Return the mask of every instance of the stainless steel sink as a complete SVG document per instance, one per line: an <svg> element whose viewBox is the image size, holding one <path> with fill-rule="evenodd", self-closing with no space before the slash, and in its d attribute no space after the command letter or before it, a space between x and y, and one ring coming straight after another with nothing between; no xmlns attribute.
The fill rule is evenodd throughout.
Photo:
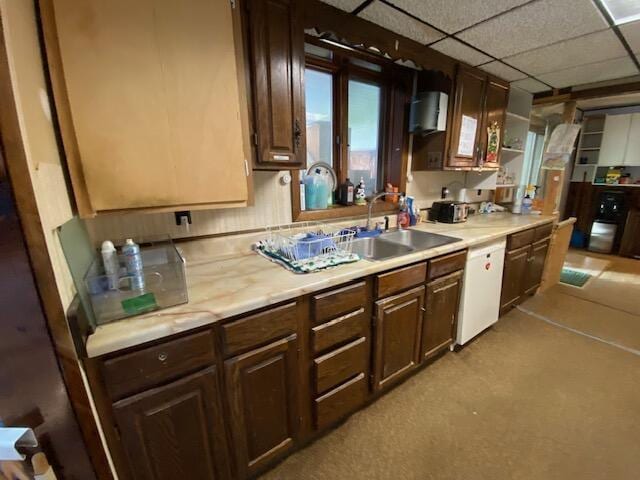
<svg viewBox="0 0 640 480"><path fill-rule="evenodd" d="M416 250L424 250L460 241L460 239L453 237L416 230L398 230L384 233L379 237L387 241L403 244L407 246L412 247Z"/></svg>
<svg viewBox="0 0 640 480"><path fill-rule="evenodd" d="M362 238L353 240L352 249L353 253L357 253L360 257L369 260L381 260L391 258L413 252L415 249L409 246L394 242L390 242L378 237L379 238Z"/></svg>
<svg viewBox="0 0 640 480"><path fill-rule="evenodd" d="M436 234L415 230L398 230L384 233L375 238L358 238L354 239L352 249L353 253L357 253L360 257L369 260L383 260L407 254L416 251L424 250L460 241L460 239L452 237Z"/></svg>

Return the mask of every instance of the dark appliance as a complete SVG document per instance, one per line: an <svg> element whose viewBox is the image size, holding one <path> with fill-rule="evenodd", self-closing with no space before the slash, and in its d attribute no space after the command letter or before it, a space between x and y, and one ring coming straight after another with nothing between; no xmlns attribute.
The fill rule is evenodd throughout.
<svg viewBox="0 0 640 480"><path fill-rule="evenodd" d="M465 222L467 219L469 206L466 202L450 201L439 201L434 202L429 212L429 220L445 223L456 223Z"/></svg>
<svg viewBox="0 0 640 480"><path fill-rule="evenodd" d="M624 193L619 191L604 191L600 195L595 219L592 225L589 240L589 250L594 252L605 253L612 253L614 242L618 227L624 215Z"/></svg>

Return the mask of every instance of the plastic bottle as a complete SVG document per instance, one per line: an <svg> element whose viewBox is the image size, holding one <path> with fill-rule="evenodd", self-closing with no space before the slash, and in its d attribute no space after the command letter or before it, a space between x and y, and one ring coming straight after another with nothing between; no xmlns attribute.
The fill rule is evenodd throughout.
<svg viewBox="0 0 640 480"><path fill-rule="evenodd" d="M108 279L108 286L109 290L114 290L118 288L119 274L120 267L116 249L112 241L106 240L102 243L101 252L105 273Z"/></svg>
<svg viewBox="0 0 640 480"><path fill-rule="evenodd" d="M398 228L404 229L410 227L410 218L408 213L407 208L406 202L404 196L400 196L399 203L400 205L400 209L397 216L397 220Z"/></svg>
<svg viewBox="0 0 640 480"><path fill-rule="evenodd" d="M122 248L122 252L124 256L126 269L128 276L130 276L130 286L132 290L144 290L145 285L142 259L139 246L130 238L126 240L125 244Z"/></svg>
<svg viewBox="0 0 640 480"><path fill-rule="evenodd" d="M366 186L363 178L362 176L358 185L355 190L355 196L354 203L357 205L366 205Z"/></svg>

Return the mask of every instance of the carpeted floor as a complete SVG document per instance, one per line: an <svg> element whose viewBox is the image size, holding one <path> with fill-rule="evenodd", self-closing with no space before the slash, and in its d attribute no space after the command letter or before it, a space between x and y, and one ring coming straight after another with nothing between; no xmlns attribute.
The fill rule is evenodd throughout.
<svg viewBox="0 0 640 480"><path fill-rule="evenodd" d="M385 480L389 479L424 480L497 480L638 479L640 463L640 356L549 324L515 309L499 321L495 326L459 352L448 354L351 418L347 422L265 474L261 480ZM540 308L555 320L572 317L578 302L590 302L561 292L552 291L524 303L523 308ZM603 310L584 310L596 330L599 321L617 325L607 332L618 340L640 323L640 318L602 304L590 303ZM612 322L613 315L629 314L627 321Z"/></svg>

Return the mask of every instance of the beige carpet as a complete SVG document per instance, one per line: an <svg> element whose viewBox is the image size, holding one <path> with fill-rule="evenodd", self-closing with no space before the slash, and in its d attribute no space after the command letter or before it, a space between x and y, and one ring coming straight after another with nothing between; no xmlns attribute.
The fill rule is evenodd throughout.
<svg viewBox="0 0 640 480"><path fill-rule="evenodd" d="M263 480L325 480L329 479L378 480L396 479L413 480L499 480L638 479L640 463L640 357L548 324L514 309L490 330L458 353L450 353L350 419L343 425L291 457L263 476Z"/></svg>

